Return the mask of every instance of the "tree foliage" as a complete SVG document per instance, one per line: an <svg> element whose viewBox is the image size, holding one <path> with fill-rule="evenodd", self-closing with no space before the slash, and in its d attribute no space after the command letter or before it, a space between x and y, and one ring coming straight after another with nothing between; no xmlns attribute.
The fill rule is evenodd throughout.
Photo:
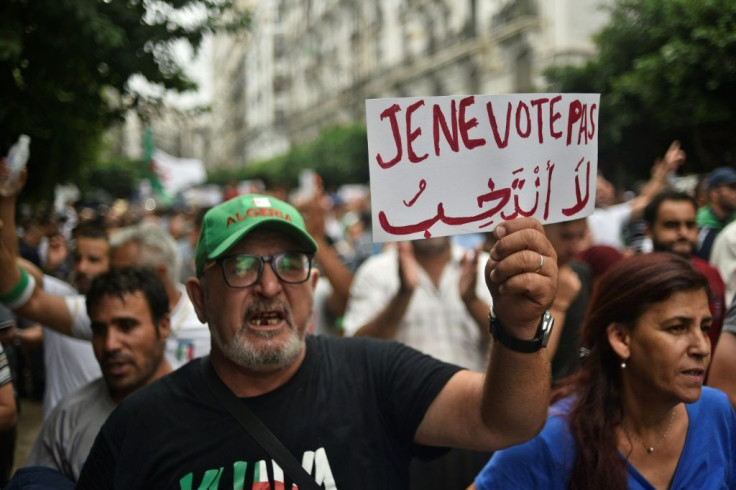
<svg viewBox="0 0 736 490"><path fill-rule="evenodd" d="M101 147L101 137L106 128L120 120L125 111L150 101L132 92L128 82L136 73L166 89L184 91L196 86L185 74L173 54L172 48L175 42L185 40L197 49L207 33L216 28L234 29L244 25L246 16L234 11L230 0L3 0L0 4L0 152L4 152L22 132L32 136L28 192L47 193L54 183L76 178L83 167L95 161Z"/></svg>
<svg viewBox="0 0 736 490"><path fill-rule="evenodd" d="M117 157L114 157L93 165L82 168L80 172L80 178L75 181L83 194L88 195L96 189L103 189L111 198L130 199L134 191L138 189L139 182L146 177L146 169L140 160Z"/></svg>
<svg viewBox="0 0 736 490"><path fill-rule="evenodd" d="M325 129L316 140L301 145L297 145L284 155L246 165L233 169L223 169L210 173L209 178L213 183L224 184L232 180L242 180L261 179L269 186L281 186L289 188L297 186L299 173L305 169L311 169L320 174L325 188L334 188L347 183L367 183L369 179L367 138L365 126L356 124L348 126L338 126Z"/></svg>
<svg viewBox="0 0 736 490"><path fill-rule="evenodd" d="M736 150L736 140L733 136L736 125L736 2L729 0L616 0L611 8L610 22L595 38L599 51L598 57L583 66L554 68L547 72L548 79L561 91L589 91L601 93L600 144L602 159L620 162L628 172L640 177L647 173L654 157L662 154L671 139L681 139L689 157L687 171L704 172L713 167L732 163Z"/></svg>

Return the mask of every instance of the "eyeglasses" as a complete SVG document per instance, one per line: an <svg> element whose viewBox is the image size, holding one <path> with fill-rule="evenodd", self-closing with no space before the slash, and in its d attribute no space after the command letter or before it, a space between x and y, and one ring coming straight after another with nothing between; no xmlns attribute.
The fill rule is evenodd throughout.
<svg viewBox="0 0 736 490"><path fill-rule="evenodd" d="M225 281L231 288L246 288L258 282L262 275L265 263L269 263L276 276L284 283L295 284L305 282L309 277L311 271L313 255L307 253L295 251L290 251L268 256L263 256L243 254L234 255L218 258L216 261L221 267Z"/></svg>

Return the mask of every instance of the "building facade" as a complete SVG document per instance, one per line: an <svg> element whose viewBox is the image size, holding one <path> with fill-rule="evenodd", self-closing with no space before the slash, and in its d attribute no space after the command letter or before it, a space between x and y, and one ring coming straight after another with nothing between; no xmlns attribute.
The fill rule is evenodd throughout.
<svg viewBox="0 0 736 490"><path fill-rule="evenodd" d="M237 38L218 35L214 42L213 124L210 161L213 166L240 165L286 152L290 145L309 141L327 126L364 120L365 98L526 92L546 90L542 73L550 65L583 61L595 53L591 37L608 20L599 0L330 0L262 0L251 3L253 22L248 33Z"/></svg>

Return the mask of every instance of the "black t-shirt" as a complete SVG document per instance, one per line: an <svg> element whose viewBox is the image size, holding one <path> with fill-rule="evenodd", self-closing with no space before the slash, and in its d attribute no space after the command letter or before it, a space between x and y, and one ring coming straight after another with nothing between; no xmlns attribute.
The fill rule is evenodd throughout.
<svg viewBox="0 0 736 490"><path fill-rule="evenodd" d="M460 368L441 362L398 343L368 339L340 339L308 336L305 360L295 375L286 384L264 395L242 400L326 489L404 489L408 487L408 464L411 456L430 457L442 454L442 450L413 444L414 435L428 407L446 383ZM113 413L101 430L81 474L77 489L174 489L291 488L291 481L214 398L206 384L199 361L195 361L130 396Z"/></svg>

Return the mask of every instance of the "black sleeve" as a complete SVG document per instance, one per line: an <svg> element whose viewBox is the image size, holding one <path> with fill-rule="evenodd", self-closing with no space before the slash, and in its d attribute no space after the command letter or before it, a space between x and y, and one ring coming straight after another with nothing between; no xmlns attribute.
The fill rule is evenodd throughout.
<svg viewBox="0 0 736 490"><path fill-rule="evenodd" d="M384 357L378 365L382 366L382 382L379 386L384 386L386 391L380 398L383 408L395 425L395 430L404 432L404 437L413 442L417 430L430 406L450 378L463 368L443 362L404 345L387 341L380 355ZM415 445L415 450L420 457L440 455L433 452L429 454L424 446Z"/></svg>
<svg viewBox="0 0 736 490"><path fill-rule="evenodd" d="M111 420L109 418L98 434L88 457L83 466L76 488L78 490L102 490L114 488L114 476L116 471L117 461L117 451L113 450L113 445L109 433Z"/></svg>

